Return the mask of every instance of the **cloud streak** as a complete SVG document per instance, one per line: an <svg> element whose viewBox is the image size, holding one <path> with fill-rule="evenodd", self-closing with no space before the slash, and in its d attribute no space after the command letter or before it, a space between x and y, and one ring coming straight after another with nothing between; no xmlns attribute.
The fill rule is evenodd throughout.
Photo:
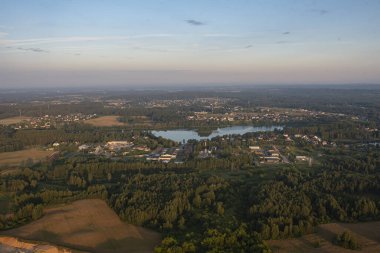
<svg viewBox="0 0 380 253"><path fill-rule="evenodd" d="M26 48L18 47L15 49L23 51L29 51L37 53L49 53L49 51L41 49L42 48Z"/></svg>
<svg viewBox="0 0 380 253"><path fill-rule="evenodd" d="M196 26L200 26L205 25L205 23L197 20L191 19L187 20L184 21L191 25Z"/></svg>
<svg viewBox="0 0 380 253"><path fill-rule="evenodd" d="M324 15L329 13L329 11L325 9L312 9L311 12L317 13L321 15Z"/></svg>
<svg viewBox="0 0 380 253"><path fill-rule="evenodd" d="M94 36L80 37L82 36L74 37L58 37L38 38L26 39L14 40L4 39L2 40L0 35L0 44L16 46L36 45L49 44L69 43L76 42L87 42L110 41L124 41L136 39L152 38L167 37L173 37L173 34L139 34L141 35L119 36Z"/></svg>
<svg viewBox="0 0 380 253"><path fill-rule="evenodd" d="M205 34L201 35L204 37L213 38L236 38L249 37L248 35L238 34L221 33L207 33L209 34Z"/></svg>

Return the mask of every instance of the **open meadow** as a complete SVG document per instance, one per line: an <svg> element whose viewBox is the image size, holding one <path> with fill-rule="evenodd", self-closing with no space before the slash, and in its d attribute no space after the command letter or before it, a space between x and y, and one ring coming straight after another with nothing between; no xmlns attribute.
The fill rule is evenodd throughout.
<svg viewBox="0 0 380 253"><path fill-rule="evenodd" d="M120 126L124 126L125 124L125 123L118 121L119 116L104 116L96 118L95 118L88 120L85 121L85 123L90 124L94 126L101 127Z"/></svg>
<svg viewBox="0 0 380 253"><path fill-rule="evenodd" d="M364 253L369 253L380 252L380 222L365 222L356 224L344 223L337 223L325 224L318 226L316 233L303 236L299 238L280 240L270 240L268 243L273 251L273 253L302 253L306 252L315 253L348 253L357 252L352 250L343 248L335 245L332 242L336 235L336 234L340 234L345 231L348 231L356 237L362 248L359 252ZM319 246L315 246L319 243Z"/></svg>
<svg viewBox="0 0 380 253"><path fill-rule="evenodd" d="M153 252L154 247L160 243L160 234L147 229L122 222L113 210L109 208L104 201L95 199L77 201L67 205L46 209L42 218L24 226L1 233L4 235L17 237L22 239L42 241L47 242L66 247L79 250L104 253L113 252L117 253L132 252Z"/></svg>
<svg viewBox="0 0 380 253"><path fill-rule="evenodd" d="M0 153L0 166L16 166L20 164L20 163L29 159L32 159L34 163L35 162L46 159L48 157L49 157L55 153L55 151L51 151L41 150L34 148L23 150L11 152L6 152Z"/></svg>
<svg viewBox="0 0 380 253"><path fill-rule="evenodd" d="M24 121L28 121L32 118L23 116L19 117L19 116L17 117L13 117L2 119L0 119L0 125L10 125L20 123Z"/></svg>

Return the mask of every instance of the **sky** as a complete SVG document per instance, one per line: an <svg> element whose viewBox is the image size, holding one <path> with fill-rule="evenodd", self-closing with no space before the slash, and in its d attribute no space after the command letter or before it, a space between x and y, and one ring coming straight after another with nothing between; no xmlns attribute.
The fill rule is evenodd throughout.
<svg viewBox="0 0 380 253"><path fill-rule="evenodd" d="M125 86L154 85L263 84L380 84L380 0L106 0L0 0L0 87Z"/></svg>

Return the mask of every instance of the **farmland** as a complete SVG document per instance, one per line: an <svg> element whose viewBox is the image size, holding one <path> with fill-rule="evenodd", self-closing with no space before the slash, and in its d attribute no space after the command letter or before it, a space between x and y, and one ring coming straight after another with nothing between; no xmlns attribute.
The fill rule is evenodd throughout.
<svg viewBox="0 0 380 253"><path fill-rule="evenodd" d="M0 119L0 125L10 125L20 123L24 121L28 121L32 118L28 117L23 117L24 116L20 117L14 117L2 119Z"/></svg>
<svg viewBox="0 0 380 253"><path fill-rule="evenodd" d="M35 162L41 160L43 160L50 156L55 152L53 151L49 151L41 150L34 148L23 150L19 151L9 152L0 153L0 166L15 166L20 164L20 163L29 159L31 159Z"/></svg>
<svg viewBox="0 0 380 253"><path fill-rule="evenodd" d="M103 117L93 118L95 119L86 120L85 123L90 124L94 126L101 127L120 126L126 125L123 123L118 121L118 116L101 116Z"/></svg>
<svg viewBox="0 0 380 253"><path fill-rule="evenodd" d="M364 223L349 224L345 223L333 223L321 225L318 227L316 233L297 238L282 240L270 240L268 242L274 253L300 253L304 252L319 253L345 253L354 252L351 250L342 248L333 244L332 241L337 233L339 234L345 231L350 231L358 240L362 247L361 252L365 253L380 252L380 235L376 232L380 231L380 222L368 222ZM319 246L315 245L319 242Z"/></svg>
<svg viewBox="0 0 380 253"><path fill-rule="evenodd" d="M146 229L122 222L113 210L108 207L104 201L93 199L76 201L71 204L52 208L45 210L44 217L27 225L2 233L8 236L14 236L24 239L42 241L52 243L70 248L87 251L96 252L152 252L154 247L160 243L160 234Z"/></svg>

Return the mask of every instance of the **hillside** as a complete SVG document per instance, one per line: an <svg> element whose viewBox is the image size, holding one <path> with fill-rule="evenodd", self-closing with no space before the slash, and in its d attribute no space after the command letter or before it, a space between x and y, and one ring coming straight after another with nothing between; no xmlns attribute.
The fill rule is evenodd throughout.
<svg viewBox="0 0 380 253"><path fill-rule="evenodd" d="M122 222L112 209L110 209L104 201L95 199L89 200L81 200L65 205L45 210L45 215L40 219L21 227L1 233L10 236L14 236L24 239L42 241L52 243L70 248L87 251L96 252L153 252L154 246L160 243L160 235L152 231L146 229Z"/></svg>

